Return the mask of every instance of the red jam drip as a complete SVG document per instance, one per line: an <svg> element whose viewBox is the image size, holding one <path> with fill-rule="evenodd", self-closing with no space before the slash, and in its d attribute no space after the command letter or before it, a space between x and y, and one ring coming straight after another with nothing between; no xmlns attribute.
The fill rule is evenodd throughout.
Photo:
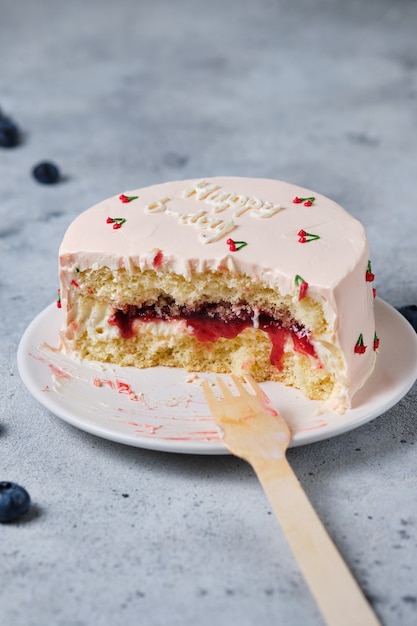
<svg viewBox="0 0 417 626"><path fill-rule="evenodd" d="M272 346L270 357L270 363L279 369L281 369L282 365L281 363L284 352L284 348L287 336L290 332L290 331L277 327L271 326L267 328L263 328L264 332L268 333Z"/></svg>
<svg viewBox="0 0 417 626"><path fill-rule="evenodd" d="M224 321L204 318L202 315L197 317L184 318L172 317L173 320L183 319L189 327L193 328L193 334L197 341L204 343L208 342L215 343L219 338L233 339L247 328L253 328L252 321L242 320ZM316 358L318 357L313 346L305 332L284 328L275 323L260 323L259 328L269 336L272 345L270 357L270 363L280 369L287 336L291 337L295 351ZM130 339L135 335L134 324L135 319L139 319L144 322L160 321L160 318L151 315L143 316L116 311L109 320L109 324L117 326L123 339Z"/></svg>
<svg viewBox="0 0 417 626"><path fill-rule="evenodd" d="M294 346L294 350L297 352L314 357L316 359L317 355L313 346L309 340L307 336L300 336L295 333L292 333L292 338Z"/></svg>
<svg viewBox="0 0 417 626"><path fill-rule="evenodd" d="M120 335L123 339L131 339L135 335L134 331L133 324L135 317L125 314L121 311L117 311L109 318L108 322L110 325L118 327Z"/></svg>
<svg viewBox="0 0 417 626"><path fill-rule="evenodd" d="M215 342L220 338L232 339L239 335L245 329L253 326L249 323L245 321L226 322L210 320L188 320L187 318L186 323L193 328L195 338L201 342ZM316 356L312 344L305 338L299 338L294 332L272 324L264 324L259 326L262 331L267 333L272 344L270 359L271 364L279 368L283 356L285 343L288 335L292 336L295 350L312 356Z"/></svg>

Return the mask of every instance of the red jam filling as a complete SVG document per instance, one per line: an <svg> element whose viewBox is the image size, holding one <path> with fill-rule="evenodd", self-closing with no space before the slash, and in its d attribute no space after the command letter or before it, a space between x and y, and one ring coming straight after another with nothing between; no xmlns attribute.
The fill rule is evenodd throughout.
<svg viewBox="0 0 417 626"><path fill-rule="evenodd" d="M270 356L270 361L272 365L279 368L284 351L284 347L289 334L292 338L295 351L315 357L316 355L314 348L308 338L299 336L294 330L286 329L276 324L266 323L258 325L262 331L267 333L272 345ZM186 320L188 326L192 327L197 340L203 342L215 342L220 338L233 339L238 335L246 328L254 326L246 322L237 321L228 323L220 321L206 320Z"/></svg>
<svg viewBox="0 0 417 626"><path fill-rule="evenodd" d="M117 310L109 320L109 324L118 327L122 339L130 339L135 335L134 322L139 319L144 322L159 321L173 321L184 320L188 326L193 329L193 334L197 341L205 343L214 343L220 338L232 339L236 337L247 328L253 328L252 318L250 314L243 315L241 319L232 316L227 319L221 319L220 315L208 316L202 311L187 312L186 314L177 315L159 311L158 313L151 307L142 310L135 307L128 307L125 311ZM287 338L291 337L295 351L316 358L317 355L305 328L294 321L287 320L285 327L281 321L266 314L259 314L259 329L267 333L272 344L270 358L270 363L279 369L284 352L284 348Z"/></svg>

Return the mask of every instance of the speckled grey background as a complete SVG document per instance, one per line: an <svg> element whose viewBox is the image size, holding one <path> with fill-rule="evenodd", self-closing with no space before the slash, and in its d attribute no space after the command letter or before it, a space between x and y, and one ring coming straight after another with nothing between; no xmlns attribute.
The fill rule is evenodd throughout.
<svg viewBox="0 0 417 626"><path fill-rule="evenodd" d="M62 422L38 404L24 388L15 367L18 341L31 319L56 297L57 249L67 224L85 207L122 190L171 179L224 174L281 178L313 188L336 199L365 224L369 234L379 295L395 307L417 301L416 253L417 159L417 4L410 0L361 2L242 0L56 1L0 0L0 107L20 124L23 134L21 146L0 152L0 396L0 479L17 480L30 491L35 506L22 523L0 526L0 621L3 626L109 626L115 624L192 626L274 624L320 626L321 620L267 502L250 468L235 458L185 456L133 449L87 435ZM417 621L416 387L396 407L362 428L328 441L289 451L289 459L320 516L386 626L413 626ZM53 187L40 186L30 177L31 166L43 159L52 159L63 169L64 181Z"/></svg>

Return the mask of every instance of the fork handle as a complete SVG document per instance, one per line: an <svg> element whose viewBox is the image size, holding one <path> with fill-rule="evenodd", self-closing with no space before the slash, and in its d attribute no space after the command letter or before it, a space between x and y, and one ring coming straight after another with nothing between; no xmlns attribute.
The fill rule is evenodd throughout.
<svg viewBox="0 0 417 626"><path fill-rule="evenodd" d="M250 461L264 489L312 594L328 626L382 626L367 601L363 593L320 520L285 457L281 459L252 458Z"/></svg>

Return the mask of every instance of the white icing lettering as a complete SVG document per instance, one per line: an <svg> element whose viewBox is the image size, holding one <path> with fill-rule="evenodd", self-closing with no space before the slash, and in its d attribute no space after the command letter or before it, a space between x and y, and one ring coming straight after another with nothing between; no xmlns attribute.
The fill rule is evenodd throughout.
<svg viewBox="0 0 417 626"><path fill-rule="evenodd" d="M245 196L240 194L233 193L235 192L231 193L229 198L229 202L231 206L244 206L248 200L249 199Z"/></svg>
<svg viewBox="0 0 417 626"><path fill-rule="evenodd" d="M203 229L212 224L212 219L205 214L205 215L202 216L198 218L198 219L195 223L198 228L203 228Z"/></svg>
<svg viewBox="0 0 417 626"><path fill-rule="evenodd" d="M196 194L198 200L202 200L206 198L211 193L219 189L219 186L214 184L210 184L203 179L201 179L191 187L187 189L183 192L183 197L189 197L194 194Z"/></svg>
<svg viewBox="0 0 417 626"><path fill-rule="evenodd" d="M220 202L212 205L212 212L214 213L218 213L223 211L229 208L230 206L227 201L223 202Z"/></svg>
<svg viewBox="0 0 417 626"><path fill-rule="evenodd" d="M190 187L186 189L182 192L183 197L189 197L195 193L199 190L203 189L208 183L203 179L201 179L195 183Z"/></svg>
<svg viewBox="0 0 417 626"><path fill-rule="evenodd" d="M282 208L279 204L275 205L269 204L271 203L266 203L266 204L258 209L250 211L250 215L254 217L267 218L268 218L272 216L281 210Z"/></svg>
<svg viewBox="0 0 417 626"><path fill-rule="evenodd" d="M200 230L206 232L200 232L200 239L205 243L210 243L216 241L235 227L234 222L228 222L208 215L207 211L202 210L197 213L182 213L166 206L166 202L168 202L170 198L165 198L151 203L145 207L145 211L149 213L158 213L165 212L166 214L175 216L180 224L194 226Z"/></svg>
<svg viewBox="0 0 417 626"><path fill-rule="evenodd" d="M220 188L219 186L216 190L208 194L207 198L206 196L206 201L212 203L210 202L215 202L219 195L223 193L224 195L224 192L221 192Z"/></svg>
<svg viewBox="0 0 417 626"><path fill-rule="evenodd" d="M148 213L158 213L166 211L166 207L165 205L170 199L169 197L165 197L160 200L155 201L147 205L144 210Z"/></svg>
<svg viewBox="0 0 417 626"><path fill-rule="evenodd" d="M264 203L260 200L258 198L250 197L252 198L248 198L244 205L240 208L235 211L233 215L235 217L239 217L247 211L260 209L263 207Z"/></svg>
<svg viewBox="0 0 417 626"><path fill-rule="evenodd" d="M213 243L219 239L226 234L230 232L234 229L236 225L233 221L227 222L223 221L219 223L213 228L213 225L206 230L199 233L199 237L201 241L205 244Z"/></svg>
<svg viewBox="0 0 417 626"><path fill-rule="evenodd" d="M182 215L182 213L173 209L169 208L167 208L166 213L170 215L173 215L178 217Z"/></svg>
<svg viewBox="0 0 417 626"><path fill-rule="evenodd" d="M281 205L263 201L256 197L248 197L242 194L222 191L220 186L209 182L204 179L200 179L182 192L184 198L195 196L195 200L204 201L211 205L211 216L205 209L195 213L184 213L166 205L172 199L165 197L150 203L143 209L148 213L164 213L175 216L180 224L193 226L199 230L199 238L205 245L217 241L236 227L236 223L232 219L228 221L216 217L217 214L228 209L233 209L232 217L236 219L248 211L251 217L262 218L268 218L274 215L282 209ZM258 323L256 314L254 316L254 326Z"/></svg>
<svg viewBox="0 0 417 626"><path fill-rule="evenodd" d="M203 200L212 205L212 213L216 214L230 208L235 208L233 215L236 219L248 211L251 216L261 218L268 218L274 215L282 209L281 205L263 201L256 197L248 197L243 194L222 192L220 187L213 183L209 184L205 179L201 179L182 192L183 197L189 197L195 194L197 200Z"/></svg>
<svg viewBox="0 0 417 626"><path fill-rule="evenodd" d="M213 201L209 195L206 200L212 204L212 212L217 213L221 212L225 210L229 207L227 200L230 194L226 192L219 192L219 194Z"/></svg>
<svg viewBox="0 0 417 626"><path fill-rule="evenodd" d="M200 218L206 215L206 211L202 210L199 213L195 214L178 214L180 215L179 219L179 223L184 224L195 224L198 220Z"/></svg>
<svg viewBox="0 0 417 626"><path fill-rule="evenodd" d="M205 189L196 192L197 197L200 201L201 200L205 199L210 193L218 189L217 185L211 184L213 185L208 185Z"/></svg>
<svg viewBox="0 0 417 626"><path fill-rule="evenodd" d="M251 207L246 204L236 210L233 214L233 217L239 217L249 210L250 210Z"/></svg>
<svg viewBox="0 0 417 626"><path fill-rule="evenodd" d="M249 198L246 204L247 207L251 209L258 209L262 207L263 206L263 202L258 198L254 197L250 197L252 198Z"/></svg>

